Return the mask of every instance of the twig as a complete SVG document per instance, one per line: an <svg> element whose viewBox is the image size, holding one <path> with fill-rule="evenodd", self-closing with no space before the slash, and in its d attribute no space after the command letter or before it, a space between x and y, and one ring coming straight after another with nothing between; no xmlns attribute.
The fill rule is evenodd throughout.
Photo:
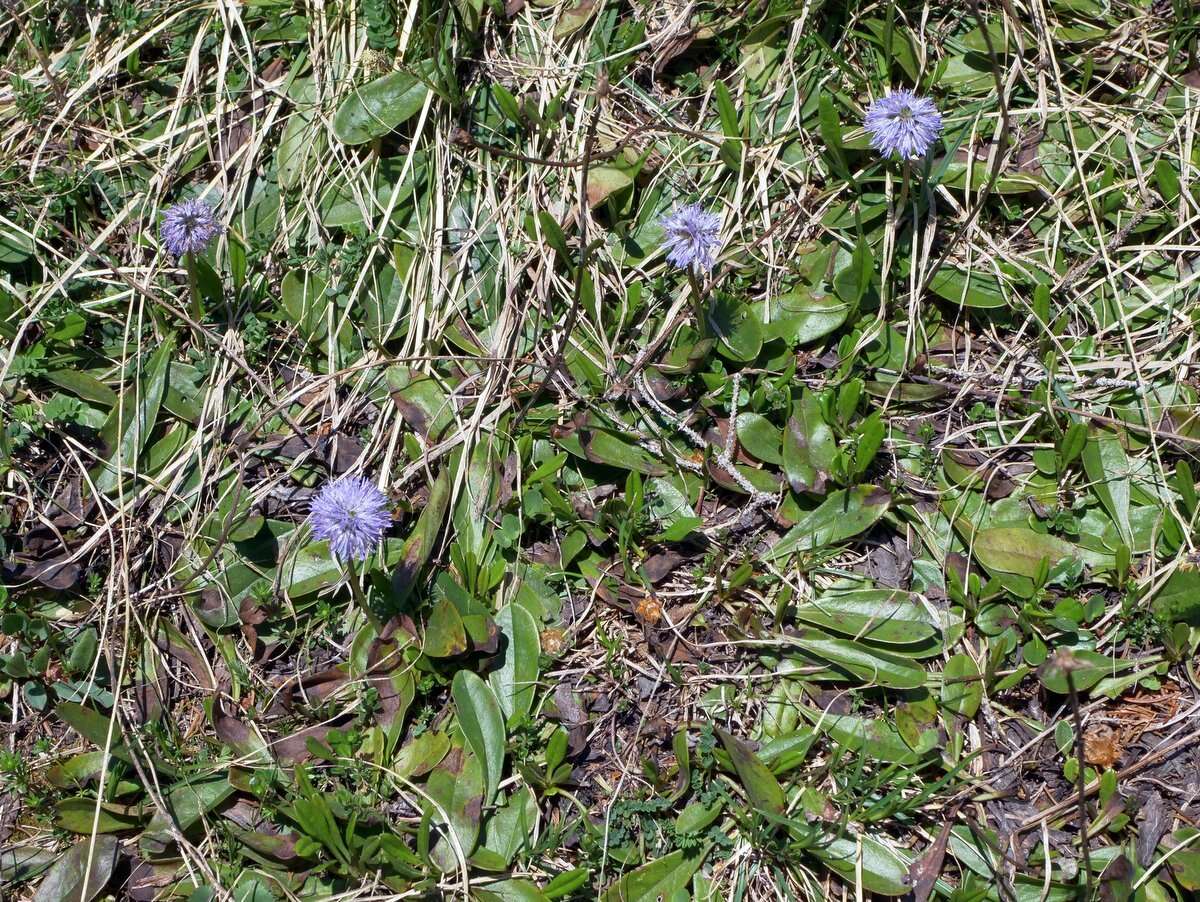
<svg viewBox="0 0 1200 902"><path fill-rule="evenodd" d="M1076 778L1078 810L1078 823L1085 876L1085 898L1090 900L1092 879L1088 831L1090 819L1086 803L1085 752L1085 740L1078 696L1073 677L1073 670L1076 665L1072 657L1063 667L1065 675L1075 729L1077 774Z"/></svg>

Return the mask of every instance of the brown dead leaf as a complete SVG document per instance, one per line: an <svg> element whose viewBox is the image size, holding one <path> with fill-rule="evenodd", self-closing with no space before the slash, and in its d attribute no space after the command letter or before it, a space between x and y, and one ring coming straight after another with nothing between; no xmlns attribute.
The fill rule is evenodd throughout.
<svg viewBox="0 0 1200 902"><path fill-rule="evenodd" d="M1084 736L1084 760L1090 765L1111 768L1118 762L1123 752L1123 747L1119 733L1107 724L1096 724L1086 730Z"/></svg>
<svg viewBox="0 0 1200 902"><path fill-rule="evenodd" d="M909 868L908 879L912 889L913 902L927 902L941 872L955 811L944 824L936 840L924 854L913 861Z"/></svg>
<svg viewBox="0 0 1200 902"><path fill-rule="evenodd" d="M654 594L648 594L636 603L634 610L639 619L651 626L655 626L661 621L663 614L663 607L661 602Z"/></svg>

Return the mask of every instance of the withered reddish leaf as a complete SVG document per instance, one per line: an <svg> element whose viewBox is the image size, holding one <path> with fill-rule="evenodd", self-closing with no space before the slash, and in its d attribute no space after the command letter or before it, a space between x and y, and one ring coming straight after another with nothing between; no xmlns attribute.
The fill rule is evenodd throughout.
<svg viewBox="0 0 1200 902"><path fill-rule="evenodd" d="M654 584L659 583L673 572L683 560L682 556L672 551L652 555L643 566L646 577Z"/></svg>
<svg viewBox="0 0 1200 902"><path fill-rule="evenodd" d="M936 840L924 854L911 863L908 873L909 881L913 889L913 902L926 902L932 891L941 872L953 820L948 820L943 826Z"/></svg>

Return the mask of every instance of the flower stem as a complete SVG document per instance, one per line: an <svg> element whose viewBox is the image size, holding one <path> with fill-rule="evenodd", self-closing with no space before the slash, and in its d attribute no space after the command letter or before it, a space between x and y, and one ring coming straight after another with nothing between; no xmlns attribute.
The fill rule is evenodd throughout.
<svg viewBox="0 0 1200 902"><path fill-rule="evenodd" d="M906 204L910 193L911 173L912 168L910 160L904 159L902 165L902 178L901 193L896 205L898 219L904 215L904 208ZM914 211L914 222L913 226L915 234L916 224Z"/></svg>
<svg viewBox="0 0 1200 902"><path fill-rule="evenodd" d="M347 562L348 579L353 600L357 603L367 620L374 630L377 638L382 638L384 633L384 624L372 610L360 583L355 563L351 560Z"/></svg>
<svg viewBox="0 0 1200 902"><path fill-rule="evenodd" d="M693 309L696 320L697 331L702 338L707 336L709 332L708 318L706 314L704 293L694 266L690 266L686 269L691 291Z"/></svg>
<svg viewBox="0 0 1200 902"><path fill-rule="evenodd" d="M198 324L203 322L204 314L204 308L199 286L198 266L194 254L190 252L185 255L185 266L187 271L190 297L191 314Z"/></svg>

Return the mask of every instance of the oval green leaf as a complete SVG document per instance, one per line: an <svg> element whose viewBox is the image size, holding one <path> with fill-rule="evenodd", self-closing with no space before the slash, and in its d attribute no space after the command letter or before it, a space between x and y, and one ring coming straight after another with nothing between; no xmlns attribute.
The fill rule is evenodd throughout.
<svg viewBox="0 0 1200 902"><path fill-rule="evenodd" d="M349 145L361 144L386 134L418 113L424 104L430 92L428 86L416 76L407 72L392 72L356 89L342 101L333 117L333 130L338 139Z"/></svg>

